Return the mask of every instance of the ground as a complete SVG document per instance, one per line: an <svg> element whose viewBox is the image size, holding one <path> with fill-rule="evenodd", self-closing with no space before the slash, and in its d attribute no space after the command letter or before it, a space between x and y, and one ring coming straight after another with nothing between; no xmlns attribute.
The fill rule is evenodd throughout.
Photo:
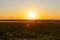
<svg viewBox="0 0 60 40"><path fill-rule="evenodd" d="M26 26L26 23L22 23L16 22L17 23L13 22L15 23L11 22L0 22L0 40L59 40L60 38L60 23L52 23L48 22L42 23L29 23L29 27Z"/></svg>

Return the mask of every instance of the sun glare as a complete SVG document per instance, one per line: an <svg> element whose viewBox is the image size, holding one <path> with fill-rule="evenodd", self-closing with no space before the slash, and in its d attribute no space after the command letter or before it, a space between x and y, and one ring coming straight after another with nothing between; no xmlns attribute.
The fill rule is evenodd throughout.
<svg viewBox="0 0 60 40"><path fill-rule="evenodd" d="M32 12L28 12L27 15L27 19L35 19L36 17L36 13Z"/></svg>

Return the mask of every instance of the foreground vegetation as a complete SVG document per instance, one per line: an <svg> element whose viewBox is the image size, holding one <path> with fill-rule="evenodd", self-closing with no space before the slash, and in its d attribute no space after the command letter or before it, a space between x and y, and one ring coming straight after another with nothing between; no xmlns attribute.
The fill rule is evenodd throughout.
<svg viewBox="0 0 60 40"><path fill-rule="evenodd" d="M0 24L0 40L59 40L60 38L60 23L30 23L28 28L25 23L11 23L13 22L9 23L3 23L5 22L1 23Z"/></svg>

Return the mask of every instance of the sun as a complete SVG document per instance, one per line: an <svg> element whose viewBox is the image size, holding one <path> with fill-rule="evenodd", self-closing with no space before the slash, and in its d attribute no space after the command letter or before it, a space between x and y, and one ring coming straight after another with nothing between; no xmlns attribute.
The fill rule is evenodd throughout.
<svg viewBox="0 0 60 40"><path fill-rule="evenodd" d="M36 13L31 11L32 12L28 12L26 16L27 16L27 19L35 19L36 17Z"/></svg>
<svg viewBox="0 0 60 40"><path fill-rule="evenodd" d="M30 18L34 18L36 16L34 12L30 12L26 15Z"/></svg>

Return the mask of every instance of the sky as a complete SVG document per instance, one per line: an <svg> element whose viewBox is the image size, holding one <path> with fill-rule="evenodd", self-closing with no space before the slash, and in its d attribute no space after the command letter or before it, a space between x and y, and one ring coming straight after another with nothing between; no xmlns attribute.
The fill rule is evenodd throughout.
<svg viewBox="0 0 60 40"><path fill-rule="evenodd" d="M24 18L26 14L28 11L32 11L37 12L35 13L39 16L38 19L46 19L50 20L48 19L53 20L51 19L56 20L60 20L60 0L0 0L0 19L26 19Z"/></svg>

